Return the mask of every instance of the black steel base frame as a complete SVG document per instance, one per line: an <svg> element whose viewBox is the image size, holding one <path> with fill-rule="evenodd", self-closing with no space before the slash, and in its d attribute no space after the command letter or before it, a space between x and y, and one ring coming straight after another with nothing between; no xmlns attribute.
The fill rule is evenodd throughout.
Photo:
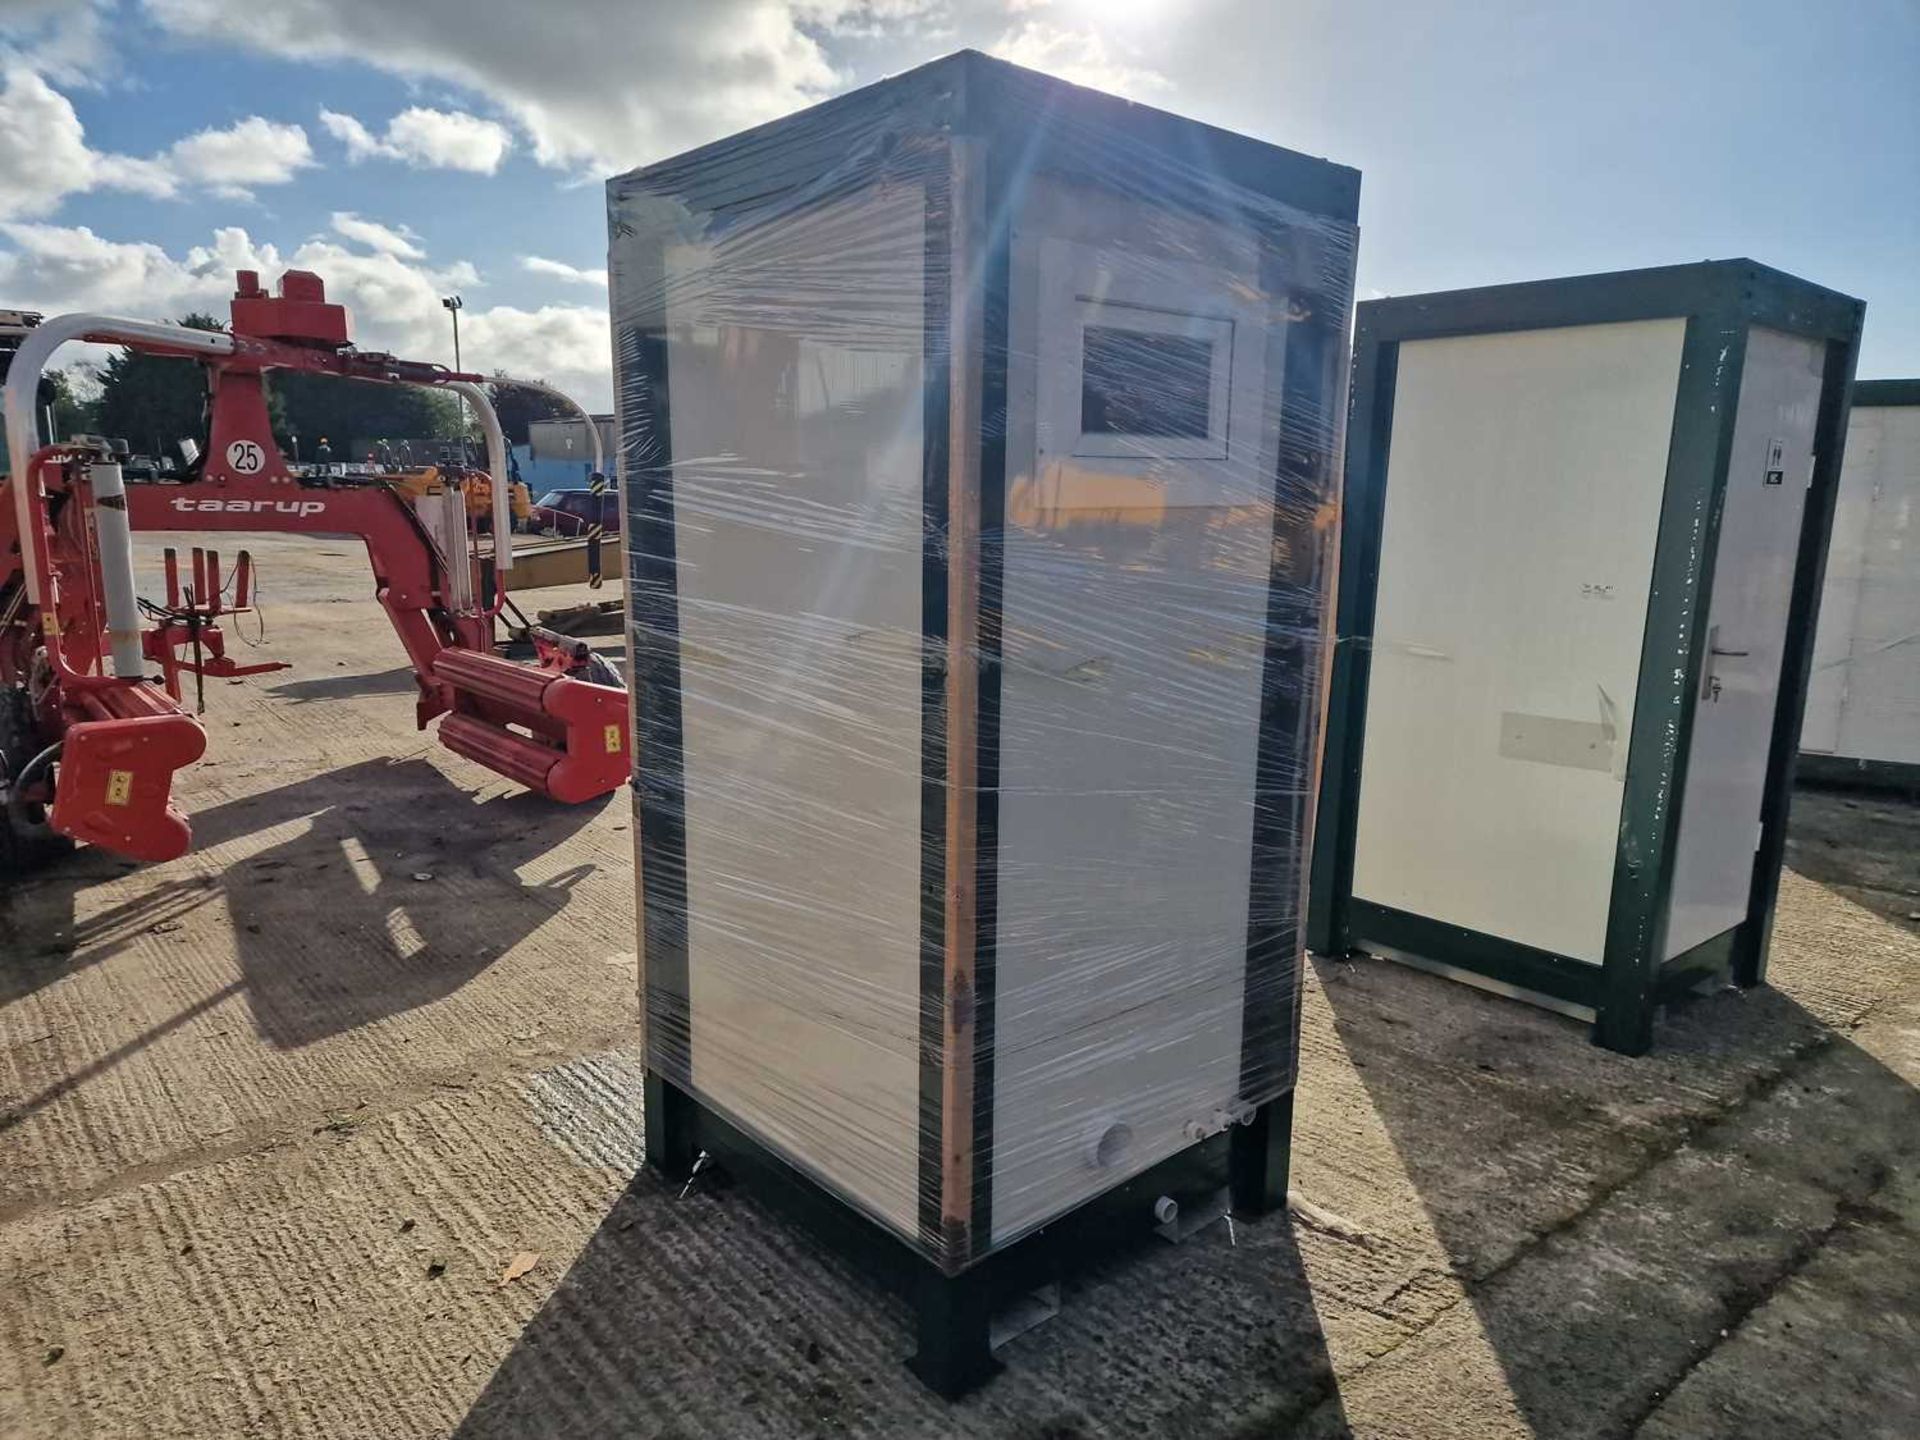
<svg viewBox="0 0 1920 1440"><path fill-rule="evenodd" d="M908 1366L931 1390L951 1400L978 1386L1000 1370L991 1342L991 1321L1000 1307L1098 1259L1110 1259L1129 1245L1161 1244L1153 1232L1152 1204L1162 1194L1188 1205L1230 1187L1233 1215L1243 1220L1285 1208L1288 1182L1293 1091L1258 1108L1252 1122L1197 1143L957 1273L946 1273L890 1229L864 1214L666 1077L650 1069L644 1078L648 1165L672 1184L685 1182L702 1151L711 1167L814 1236L877 1284L906 1300L915 1310L916 1347Z"/></svg>
<svg viewBox="0 0 1920 1440"><path fill-rule="evenodd" d="M1593 1040L1605 1047L1638 1055L1649 1047L1654 1009L1706 980L1721 977L1745 989L1763 983L1759 948L1750 925L1741 924L1660 964L1650 996L1622 1008L1603 966L1358 899L1349 901L1350 949L1366 952L1382 950L1483 976L1501 985L1590 1010L1594 1013Z"/></svg>

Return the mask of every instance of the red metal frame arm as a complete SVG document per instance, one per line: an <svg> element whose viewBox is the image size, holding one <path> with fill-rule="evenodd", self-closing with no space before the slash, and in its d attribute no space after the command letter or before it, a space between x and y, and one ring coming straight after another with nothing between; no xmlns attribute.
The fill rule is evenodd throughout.
<svg viewBox="0 0 1920 1440"><path fill-rule="evenodd" d="M434 677L433 660L448 646L475 644L477 637L461 633L461 621L444 609L436 548L403 496L383 486L325 489L257 478L235 478L222 483L148 484L128 486L128 511L133 530L293 534L308 536L353 536L365 543L374 577L375 594L397 631L422 691L417 717L421 727L448 708L443 684Z"/></svg>

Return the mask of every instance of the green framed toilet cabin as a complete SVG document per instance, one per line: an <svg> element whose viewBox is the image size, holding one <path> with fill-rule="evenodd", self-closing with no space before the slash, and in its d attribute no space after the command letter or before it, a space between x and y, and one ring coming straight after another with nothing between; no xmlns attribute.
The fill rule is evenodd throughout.
<svg viewBox="0 0 1920 1440"><path fill-rule="evenodd" d="M1309 910L1309 947L1319 955L1371 951L1591 1020L1596 1043L1630 1055L1647 1051L1660 1004L1716 975L1748 987L1763 982L1863 307L1861 302L1743 259L1371 301L1358 305L1334 661Z"/></svg>

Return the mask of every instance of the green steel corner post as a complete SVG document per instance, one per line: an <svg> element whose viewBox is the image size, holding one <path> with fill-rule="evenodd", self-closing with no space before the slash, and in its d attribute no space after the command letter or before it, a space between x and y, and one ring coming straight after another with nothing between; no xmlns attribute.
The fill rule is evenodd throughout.
<svg viewBox="0 0 1920 1440"><path fill-rule="evenodd" d="M1687 322L1635 703L1605 944L1602 987L1593 1038L1602 1047L1633 1056L1647 1053L1651 1044L1698 680L1704 656L1715 553L1746 344L1747 322L1736 306L1723 297Z"/></svg>
<svg viewBox="0 0 1920 1440"><path fill-rule="evenodd" d="M1307 948L1317 955L1343 955L1352 948L1351 897L1359 791L1394 391L1397 375L1398 343L1381 341L1372 333L1363 305L1355 345L1355 419L1365 423L1351 431L1341 518L1341 547L1335 609L1335 652L1331 671L1306 928Z"/></svg>

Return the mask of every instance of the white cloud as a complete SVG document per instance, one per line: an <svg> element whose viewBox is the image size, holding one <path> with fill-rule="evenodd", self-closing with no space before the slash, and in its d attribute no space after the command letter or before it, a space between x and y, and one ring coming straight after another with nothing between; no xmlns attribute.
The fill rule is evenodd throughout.
<svg viewBox="0 0 1920 1440"><path fill-rule="evenodd" d="M376 157L402 161L417 168L443 168L492 175L511 148L512 136L504 125L464 112L412 107L391 118L383 136L377 136L355 116L324 109L319 113L323 127L346 146L350 162Z"/></svg>
<svg viewBox="0 0 1920 1440"><path fill-rule="evenodd" d="M350 163L383 154L383 142L354 116L322 108L318 113L322 126L332 136L346 145Z"/></svg>
<svg viewBox="0 0 1920 1440"><path fill-rule="evenodd" d="M919 31L946 34L951 0L789 0L796 19L806 27L827 33L837 39L877 39L908 22L917 22ZM1043 0L1005 0L1008 9L1047 2Z"/></svg>
<svg viewBox="0 0 1920 1440"><path fill-rule="evenodd" d="M854 78L829 55L828 45L850 47L864 70L906 68L939 36L940 48L992 42L995 54L1081 82L1145 97L1171 88L1126 36L1125 15L1080 27L1061 22L1038 0L570 0L548 5L476 5L466 0L123 0L170 37L222 49L244 49L288 60L368 66L411 82L459 87L484 98L485 115L416 105L382 122L326 109L319 121L355 161L377 158L491 175L516 146L516 131L538 162L596 178L648 162L801 108L843 88ZM62 0L0 0L0 15L10 6L62 6ZM63 14L93 13L83 0L64 0Z"/></svg>
<svg viewBox="0 0 1920 1440"><path fill-rule="evenodd" d="M594 286L604 289L608 285L609 275L605 268L586 269L539 256L522 256L521 267L528 272L559 279L571 283Z"/></svg>
<svg viewBox="0 0 1920 1440"><path fill-rule="evenodd" d="M165 158L144 159L125 155L94 152L91 176L93 187L139 193L155 198L171 198L179 192L179 177Z"/></svg>
<svg viewBox="0 0 1920 1440"><path fill-rule="evenodd" d="M295 59L363 63L403 77L451 82L487 96L525 130L541 163L606 173L645 162L787 112L820 98L843 83L807 26L827 26L837 17L883 16L898 8L898 0L869 4L808 0L803 18L787 0L574 0L568 4L475 6L468 0L277 0L145 0L147 15L177 36ZM376 147L395 142L358 126ZM353 131L342 125L334 131L351 147Z"/></svg>
<svg viewBox="0 0 1920 1440"><path fill-rule="evenodd" d="M0 61L24 63L30 69L70 85L95 86L114 66L113 57L103 42L102 8L88 0L0 0Z"/></svg>
<svg viewBox="0 0 1920 1440"><path fill-rule="evenodd" d="M991 53L1010 62L1051 74L1066 81L1138 99L1173 87L1167 77L1147 67L1127 62L1100 32L1064 27L1042 20L1029 20L1006 32L992 48Z"/></svg>
<svg viewBox="0 0 1920 1440"><path fill-rule="evenodd" d="M359 249L332 238L313 238L286 252L238 227L225 227L178 257L153 243L109 241L88 228L0 221L0 293L12 304L51 313L85 310L170 320L193 308L225 316L235 269L256 269L270 285L286 267L313 270L325 280L329 297L350 307L353 337L363 347L415 359L451 361L450 328L439 297L478 282L474 268L463 260L439 265L374 248L358 236ZM594 409L611 408L610 331L604 305L559 305L530 310L508 306L462 310L462 358L470 369L544 377Z"/></svg>
<svg viewBox="0 0 1920 1440"><path fill-rule="evenodd" d="M109 188L160 198L173 197L188 185L202 185L226 196L244 196L250 186L284 183L314 162L304 129L251 116L223 129L207 129L181 139L166 150L147 158L97 151L88 144L82 123L69 99L23 62L13 61L0 72L0 218L44 216L53 212L68 195Z"/></svg>
<svg viewBox="0 0 1920 1440"><path fill-rule="evenodd" d="M344 238L358 242L378 252L390 254L402 259L417 260L425 258L425 252L416 242L418 238L411 229L403 225L396 228L357 216L351 212L335 211L331 216L331 228Z"/></svg>
<svg viewBox="0 0 1920 1440"><path fill-rule="evenodd" d="M257 255L243 231L216 231L213 246L193 251L185 261L176 260L155 244L109 241L87 228L23 222L0 222L0 232L10 248L0 248L0 293L21 297L12 303L50 314L77 311L129 314L137 318L173 318L189 309L208 309L232 292L231 272L222 280L209 268L215 255L230 259L245 254L236 267L252 264Z"/></svg>
<svg viewBox="0 0 1920 1440"><path fill-rule="evenodd" d="M86 142L84 129L70 101L22 62L7 65L0 91L0 217L47 215L68 195L100 187L128 190L163 197L174 192L175 182L168 168L158 162L96 152Z"/></svg>
<svg viewBox="0 0 1920 1440"><path fill-rule="evenodd" d="M387 127L387 142L414 164L490 174L496 170L512 144L508 130L496 122L465 113L413 107L396 115Z"/></svg>
<svg viewBox="0 0 1920 1440"><path fill-rule="evenodd" d="M180 177L207 185L226 195L245 194L248 186L286 184L300 170L314 165L310 141L301 125L276 123L253 115L224 129L206 129L175 142L167 151L167 161Z"/></svg>
<svg viewBox="0 0 1920 1440"><path fill-rule="evenodd" d="M498 369L522 378L542 379L565 392L593 411L612 410L611 335L606 307L548 305L532 311L501 305L483 311L463 310L462 340L463 358L469 369L488 372Z"/></svg>

